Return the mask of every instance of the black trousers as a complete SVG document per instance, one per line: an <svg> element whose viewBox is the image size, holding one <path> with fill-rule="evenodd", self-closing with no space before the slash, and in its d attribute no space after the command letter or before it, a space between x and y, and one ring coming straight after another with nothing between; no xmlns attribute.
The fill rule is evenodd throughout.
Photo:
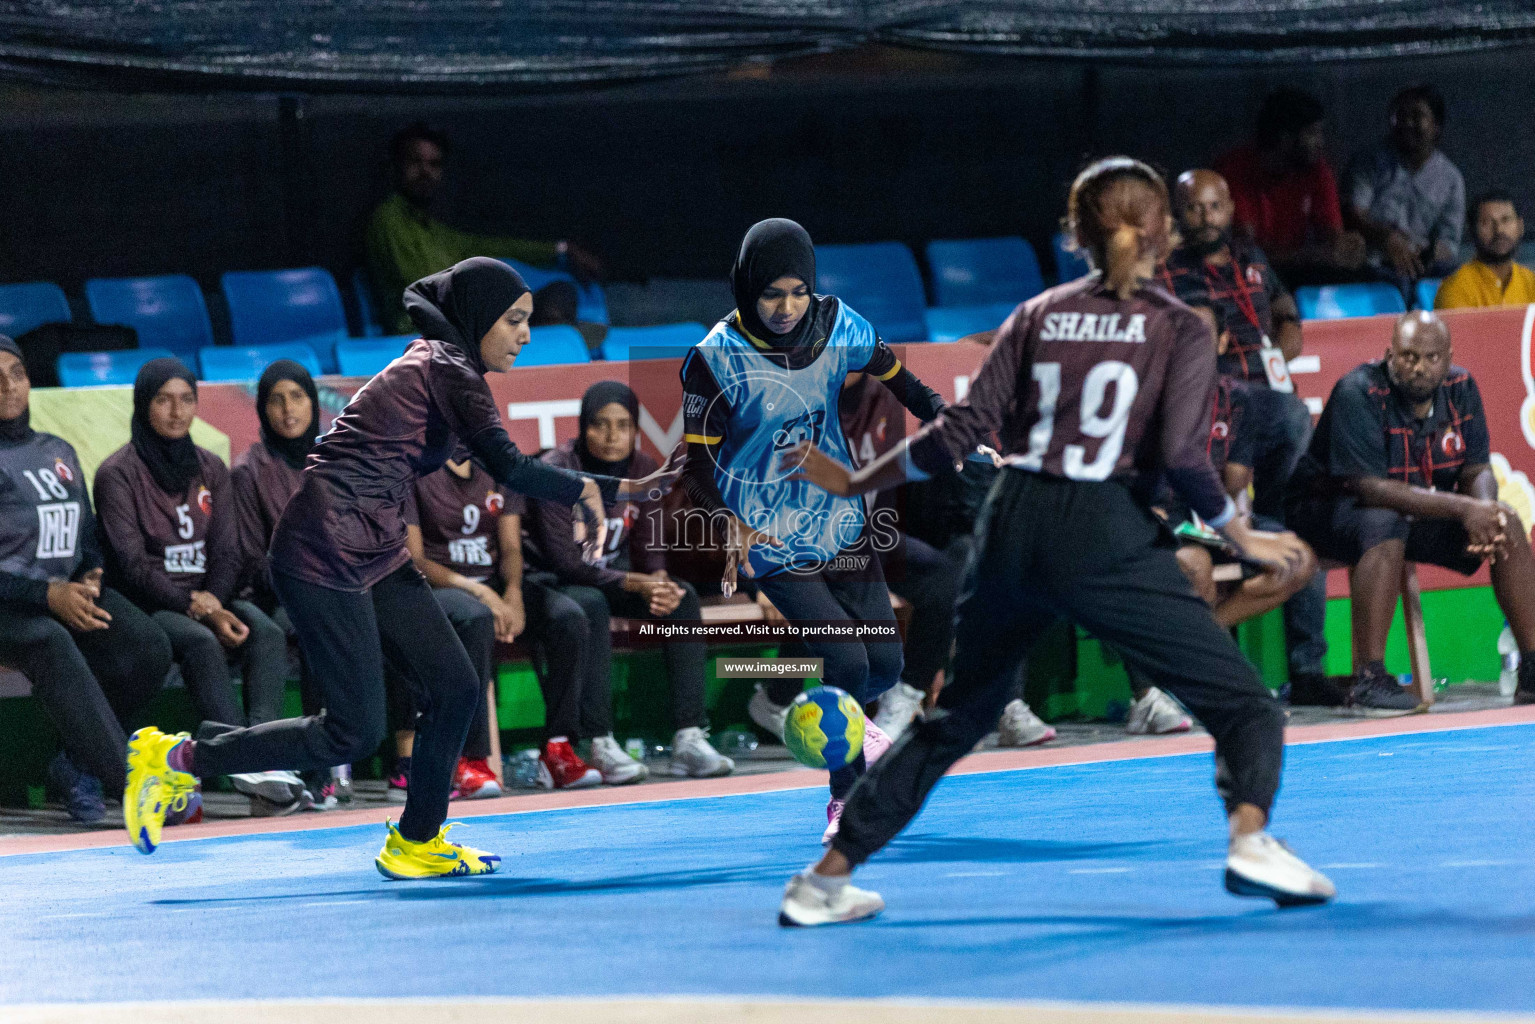
<svg viewBox="0 0 1535 1024"><path fill-rule="evenodd" d="M335 590L272 571L273 584L294 625L307 667L323 693L323 714L225 731L197 743L194 770L201 776L280 769L307 770L352 763L373 753L386 731L385 660L409 682L417 710L416 735L407 800L399 826L405 838L420 842L435 835L446 818L453 771L483 693L483 683L431 588L414 565L405 565L361 594Z"/></svg>
<svg viewBox="0 0 1535 1024"><path fill-rule="evenodd" d="M817 621L887 622L896 625L889 592L878 559L871 554L854 569L823 568L811 574L784 572L758 581L757 585L790 622ZM823 684L842 689L867 706L901 679L904 661L900 640L842 640L816 637L805 640L795 647L823 660ZM788 695L791 701L802 685L795 681L774 681L768 692L777 704L785 686L794 688ZM856 557L862 558L872 547L859 543Z"/></svg>
<svg viewBox="0 0 1535 1024"><path fill-rule="evenodd" d="M904 642L904 665L900 676L907 684L925 692L949 658L954 632L955 610L965 567L965 549L941 551L919 539L901 533L899 545L892 551L881 555L880 561L890 591L906 600L911 606L911 616Z"/></svg>
<svg viewBox="0 0 1535 1024"><path fill-rule="evenodd" d="M692 584L678 580L685 594L673 612L663 617L651 616L645 599L616 585L602 588L553 582L547 586L556 595L575 605L586 623L586 636L579 658L580 687L575 727L570 729L569 709L561 709L562 729L555 729L556 711L551 707L549 734L588 738L610 734L613 729L611 686L612 660L611 617L658 619L663 622L700 620L701 610L698 596ZM707 722L705 705L707 645L701 641L667 640L662 647L671 689L673 727L679 729L704 726ZM525 599L531 624L534 612Z"/></svg>
<svg viewBox="0 0 1535 1024"><path fill-rule="evenodd" d="M914 724L864 776L850 794L834 846L854 863L861 863L895 837L914 817L937 780L992 727L1012 694L1018 667L1039 635L1063 614L1117 648L1160 687L1178 697L1216 739L1216 783L1227 809L1249 802L1267 811L1278 788L1283 752L1283 713L1234 642L1192 590L1153 519L1120 484L1076 482L1010 469L1000 473L977 522L978 549L959 606L953 679L940 695L938 712Z"/></svg>
<svg viewBox="0 0 1535 1024"><path fill-rule="evenodd" d="M126 742L123 724L160 690L171 664L171 647L165 635L142 610L113 589L104 588L98 604L113 617L108 629L74 633L46 611L0 603L0 663L27 675L34 695L57 730L74 766L100 780L108 794L119 795L126 785Z"/></svg>
<svg viewBox="0 0 1535 1024"><path fill-rule="evenodd" d="M280 717L288 667L286 635L282 628L250 601L234 600L227 607L250 630L246 641L229 653L210 628L184 614L167 610L154 611L152 618L170 640L174 661L180 666L183 681L202 720L238 725L258 724ZM244 711L236 704L229 667L231 657L240 662Z"/></svg>
<svg viewBox="0 0 1535 1024"><path fill-rule="evenodd" d="M494 617L489 607L461 589L433 587L432 591L487 691L490 687L496 639ZM406 677L385 661L386 688L390 714L398 728L415 730L417 712L412 689ZM468 759L483 759L490 755L489 719L485 692L481 694L462 753Z"/></svg>

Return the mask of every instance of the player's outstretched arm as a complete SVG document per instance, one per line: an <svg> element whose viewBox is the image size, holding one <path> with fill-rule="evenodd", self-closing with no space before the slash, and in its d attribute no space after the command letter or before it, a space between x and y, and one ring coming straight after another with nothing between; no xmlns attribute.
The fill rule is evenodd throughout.
<svg viewBox="0 0 1535 1024"><path fill-rule="evenodd" d="M915 480L927 479L927 475L912 464L908 453L909 439L896 446L882 456L856 472L833 459L809 442L804 442L785 452L780 461L779 472L788 473L791 480L802 480L838 496L847 497L896 486Z"/></svg>

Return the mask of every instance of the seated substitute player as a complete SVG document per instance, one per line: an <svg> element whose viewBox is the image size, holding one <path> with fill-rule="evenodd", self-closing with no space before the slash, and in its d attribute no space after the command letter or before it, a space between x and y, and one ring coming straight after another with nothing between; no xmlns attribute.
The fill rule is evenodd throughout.
<svg viewBox="0 0 1535 1024"><path fill-rule="evenodd" d="M884 908L883 899L849 884L852 870L905 829L938 779L988 731L1008 699L1019 665L1040 633L1064 614L1115 647L1198 716L1216 741L1216 784L1227 808L1230 841L1224 884L1231 893L1269 897L1284 905L1327 901L1334 886L1264 830L1281 774L1284 714L1232 639L1191 589L1135 483L1136 471L1160 473L1192 509L1249 557L1294 571L1305 555L1295 538L1253 531L1227 495L1206 453L1215 370L1209 327L1193 312L1151 282L1165 252L1171 223L1166 186L1158 174L1142 162L1115 156L1096 162L1078 175L1070 194L1067 223L1098 271L1027 301L1005 322L965 401L949 408L911 439L856 474L808 442L782 454L782 469L839 495L859 494L953 469L979 443L996 431L1005 463L975 530L978 546L958 612L953 676L934 713L923 718L855 785L828 853L789 882L778 918L783 925L820 925L868 919Z"/></svg>
<svg viewBox="0 0 1535 1024"><path fill-rule="evenodd" d="M534 502L529 518L528 559L545 585L581 607L590 632L582 656L578 734L590 740L588 761L611 786L639 781L648 774L646 767L629 756L612 736L610 615L695 624L702 620L698 595L690 583L671 579L665 567L662 511L658 501L608 503L606 545L594 563L582 561L569 508L545 501ZM577 436L543 456L549 464L572 471L622 477L654 471L655 461L636 447L639 404L634 391L619 381L599 381L588 388L581 400ZM735 762L717 752L708 739L705 702L707 645L699 640L669 639L662 645L672 694L673 735L669 774L681 777L715 777L732 773Z"/></svg>
<svg viewBox="0 0 1535 1024"><path fill-rule="evenodd" d="M1226 629L1278 607L1311 581L1317 570L1316 556L1308 549L1293 572L1262 571L1236 584L1217 584L1212 576L1217 560L1229 560L1223 545L1215 548L1180 534L1181 542L1176 552L1179 565L1196 591L1211 607L1216 621ZM1217 378L1207 449L1214 469L1241 513L1247 513L1248 489L1252 481L1255 428L1252 422L1246 384L1222 373ZM1187 730L1189 720L1167 697L1150 685L1141 672L1132 668L1129 673L1135 696L1127 732L1156 733ZM1229 339L1219 307L1196 295L1187 304L1209 324L1216 338L1217 353L1223 355ZM1175 530L1194 519L1187 504L1169 489L1159 499L1158 510ZM1181 719L1182 728L1170 727ZM1160 696L1161 708L1153 702Z"/></svg>
<svg viewBox="0 0 1535 1024"><path fill-rule="evenodd" d="M511 643L526 627L521 591L521 518L526 506L521 496L497 486L488 473L470 460L468 451L461 450L437 472L419 478L405 508L406 544L485 687L453 774L454 792L461 799L483 799L501 795L500 785L488 762L491 746L487 698L491 686L496 642ZM391 697L408 732L395 740L407 744L387 789L390 800L403 803L408 789L410 744L414 737L414 703L407 680L387 671Z"/></svg>
<svg viewBox="0 0 1535 1024"><path fill-rule="evenodd" d="M1350 566L1355 681L1348 698L1351 707L1367 715L1409 714L1418 708L1418 698L1386 673L1383 660L1388 629L1396 606L1404 562L1427 562L1469 575L1488 562L1496 598L1522 652L1515 703L1535 703L1535 574L1526 527L1511 508L1498 502L1496 477L1489 465L1491 440L1477 385L1468 371L1454 365L1449 327L1433 312L1417 311L1400 317L1384 359L1357 367L1335 384L1311 445L1292 479L1289 520L1321 557Z"/></svg>
<svg viewBox="0 0 1535 1024"><path fill-rule="evenodd" d="M125 780L126 739L122 725L157 693L172 662L169 642L152 620L117 591L102 585L103 565L86 479L72 445L30 426L30 382L18 344L0 334L0 663L26 674L38 704L58 732L63 748L48 767L48 787L75 821L94 824L106 815L103 786L115 795Z"/></svg>
<svg viewBox="0 0 1535 1024"><path fill-rule="evenodd" d="M257 383L256 406L261 438L237 460L230 473L242 570L236 594L256 605L289 635L293 633L292 621L272 590L267 569L267 552L278 518L299 487L301 470L318 437L320 422L320 405L317 387L308 371L296 361L282 359L267 365ZM328 770L311 770L301 776L314 801L312 810L332 810L343 800L350 801L350 765ZM307 670L301 670L300 691L304 714L313 716L321 711L318 691Z"/></svg>
<svg viewBox="0 0 1535 1024"><path fill-rule="evenodd" d="M840 458L849 459L837 409L843 383L850 372L866 372L892 391L906 408L926 423L943 407L942 399L905 368L866 320L834 296L817 296L815 253L809 234L793 220L771 219L754 224L744 238L731 274L736 309L690 351L682 366L687 464L683 482L695 506L727 529L725 593L732 594L738 570L756 581L760 591L789 621L825 629L853 624L896 627L889 594L869 533L862 500L831 495L788 477L778 467L781 455L802 440L820 444ZM899 639L821 635L803 638L810 655L824 659L824 684L841 688L866 705L898 683L903 662ZM888 747L888 739L871 720L866 726L864 752L851 764L831 774L825 838L834 835L846 795L867 764Z"/></svg>
<svg viewBox="0 0 1535 1024"><path fill-rule="evenodd" d="M292 615L302 651L322 691L324 714L198 736L168 735L148 726L131 737L124 820L136 849L149 854L157 847L165 812L183 803L199 776L265 769L286 763L305 770L349 763L375 749L385 731L383 659L410 677L420 709L408 799L397 828L391 823L375 866L389 879L467 877L496 871L500 858L448 841L444 825L454 770L484 688L407 548L403 509L416 479L441 467L460 439L502 485L524 493L581 502L597 549L603 540L602 491L648 495L669 488L681 466L673 466L645 481L597 479L556 470L520 453L503 428L484 374L508 371L526 340L533 299L520 275L499 261L475 257L407 288L406 305L422 336L356 394L313 453L274 534L270 568L275 591Z"/></svg>
<svg viewBox="0 0 1535 1024"><path fill-rule="evenodd" d="M280 718L288 665L284 631L253 603L233 598L242 568L229 472L218 456L195 445L189 434L198 404L195 376L178 359L165 358L148 361L135 378L130 442L101 462L94 483L109 581L149 614L169 638L174 657L201 720L211 726L259 725ZM231 774L236 789L250 797L253 815L283 815L313 803L301 780L290 770ZM228 660L231 653L240 659L244 711L235 702Z"/></svg>

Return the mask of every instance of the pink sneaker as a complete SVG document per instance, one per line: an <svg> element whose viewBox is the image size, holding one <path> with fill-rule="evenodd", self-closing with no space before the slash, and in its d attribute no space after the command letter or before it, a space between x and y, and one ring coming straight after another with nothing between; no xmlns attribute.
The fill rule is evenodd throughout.
<svg viewBox="0 0 1535 1024"><path fill-rule="evenodd" d="M840 819L845 806L845 800L831 799L827 806L827 817L828 823L822 838L822 846L829 846L838 833L840 826Z"/></svg>
<svg viewBox="0 0 1535 1024"><path fill-rule="evenodd" d="M889 749L893 742L891 738L884 732L870 719L866 719L865 724L863 742L863 751L866 763L870 766Z"/></svg>

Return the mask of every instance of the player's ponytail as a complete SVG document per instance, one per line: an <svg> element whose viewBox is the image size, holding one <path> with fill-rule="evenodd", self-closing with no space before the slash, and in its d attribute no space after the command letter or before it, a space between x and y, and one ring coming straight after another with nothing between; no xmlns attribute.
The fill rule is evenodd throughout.
<svg viewBox="0 0 1535 1024"><path fill-rule="evenodd" d="M1170 222L1168 192L1162 177L1144 162L1121 156L1096 161L1077 176L1070 193L1066 223L1068 235L1096 269L1103 272L1105 286L1127 299L1137 285L1137 267L1148 255L1159 261L1167 252Z"/></svg>

